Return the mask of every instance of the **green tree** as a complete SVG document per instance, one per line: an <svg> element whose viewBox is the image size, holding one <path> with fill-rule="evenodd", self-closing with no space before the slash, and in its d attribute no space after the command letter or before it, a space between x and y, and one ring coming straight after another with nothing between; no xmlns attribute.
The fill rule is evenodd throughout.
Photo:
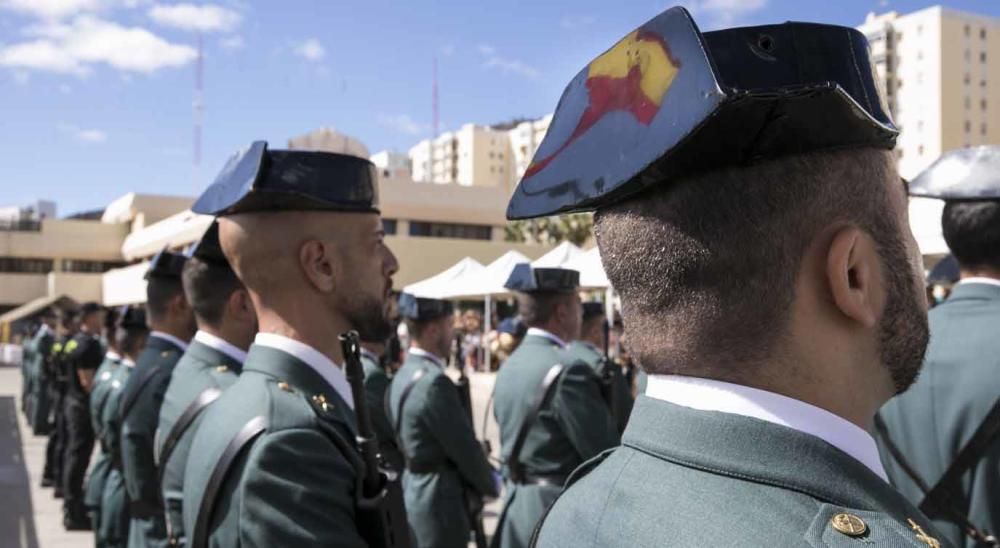
<svg viewBox="0 0 1000 548"><path fill-rule="evenodd" d="M553 245L567 241L579 246L583 245L592 235L593 217L591 213L577 213L565 215L547 217L538 219L513 221L508 224L505 230L505 240L511 242Z"/></svg>

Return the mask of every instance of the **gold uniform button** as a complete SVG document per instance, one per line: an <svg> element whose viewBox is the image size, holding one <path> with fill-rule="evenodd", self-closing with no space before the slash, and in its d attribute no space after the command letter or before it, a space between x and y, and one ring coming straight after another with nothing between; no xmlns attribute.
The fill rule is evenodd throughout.
<svg viewBox="0 0 1000 548"><path fill-rule="evenodd" d="M160 355L162 357L166 357L170 355L172 353L169 351L162 351Z"/></svg>
<svg viewBox="0 0 1000 548"><path fill-rule="evenodd" d="M218 373L223 373L229 370L228 366L224 365L219 365L215 368Z"/></svg>
<svg viewBox="0 0 1000 548"><path fill-rule="evenodd" d="M312 399L313 403L321 408L324 412L328 412L330 408L329 403L326 398L324 394L313 395Z"/></svg>
<svg viewBox="0 0 1000 548"><path fill-rule="evenodd" d="M840 513L833 516L830 521L833 528L843 534L852 537L859 537L865 534L868 529L864 521L859 517L853 514L847 513Z"/></svg>
<svg viewBox="0 0 1000 548"><path fill-rule="evenodd" d="M289 392L293 392L293 390L290 385L286 382L282 381L277 383L278 388L279 388L284 391Z"/></svg>

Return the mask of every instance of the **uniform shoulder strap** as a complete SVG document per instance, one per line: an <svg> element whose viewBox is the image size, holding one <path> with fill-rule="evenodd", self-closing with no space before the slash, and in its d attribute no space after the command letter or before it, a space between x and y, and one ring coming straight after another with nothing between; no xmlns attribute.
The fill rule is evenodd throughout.
<svg viewBox="0 0 1000 548"><path fill-rule="evenodd" d="M268 428L268 420L262 416L256 416L246 423L229 442L220 458L217 462L206 485L205 491L201 499L194 529L191 536L191 548L207 548L207 541L208 529L218 494L233 463L246 447Z"/></svg>
<svg viewBox="0 0 1000 548"><path fill-rule="evenodd" d="M126 392L120 404L120 415L123 421L131 408L137 400L146 385L160 372L160 368L156 367L152 367L144 372L143 376L135 381L137 381L135 390Z"/></svg>
<svg viewBox="0 0 1000 548"><path fill-rule="evenodd" d="M548 399L553 387L565 368L562 364L555 364L549 369L538 388L530 409L521 422L507 463L510 471L511 477L515 482L523 480L524 472L519 459L521 451L526 440L527 435L530 429L536 421L537 417L545 403Z"/></svg>
<svg viewBox="0 0 1000 548"><path fill-rule="evenodd" d="M222 391L214 387L209 387L200 392L184 411L172 427L164 441L162 448L156 456L155 460L158 470L157 484L162 486L164 471L172 453L183 435L199 415L221 395Z"/></svg>

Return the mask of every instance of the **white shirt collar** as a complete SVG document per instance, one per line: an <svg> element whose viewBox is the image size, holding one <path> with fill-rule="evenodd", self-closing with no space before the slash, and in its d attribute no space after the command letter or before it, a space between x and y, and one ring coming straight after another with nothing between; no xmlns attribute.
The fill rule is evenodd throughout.
<svg viewBox="0 0 1000 548"><path fill-rule="evenodd" d="M171 343L177 346L181 351L187 351L188 343L170 334L155 330L150 332L149 337L157 337L161 339Z"/></svg>
<svg viewBox="0 0 1000 548"><path fill-rule="evenodd" d="M361 354L365 357L377 364L380 362L380 358L374 353L367 349L368 348L361 347Z"/></svg>
<svg viewBox="0 0 1000 548"><path fill-rule="evenodd" d="M543 329L534 327L530 327L526 332L526 336L532 335L546 338L556 343L561 347L564 348L568 345L561 339L555 335L548 331Z"/></svg>
<svg viewBox="0 0 1000 548"><path fill-rule="evenodd" d="M224 354L242 364L246 360L247 352L241 349L221 338L205 331L200 330L196 332L194 339L199 342Z"/></svg>
<svg viewBox="0 0 1000 548"><path fill-rule="evenodd" d="M673 375L649 375L646 395L651 397L693 409L723 412L754 418L787 427L819 438L836 447L863 464L888 483L888 477L883 467L874 438L860 427L828 411L804 402L775 393L746 386L708 379Z"/></svg>
<svg viewBox="0 0 1000 548"><path fill-rule="evenodd" d="M984 277L969 277L960 280L956 285L977 284L983 284L995 286L1000 286L1000 280L994 278Z"/></svg>
<svg viewBox="0 0 1000 548"><path fill-rule="evenodd" d="M123 357L121 363L121 364L131 368L135 366L135 362L131 359L127 357Z"/></svg>
<svg viewBox="0 0 1000 548"><path fill-rule="evenodd" d="M122 359L122 356L116 352L109 350L106 353L105 358L114 361L119 361L119 363Z"/></svg>
<svg viewBox="0 0 1000 548"><path fill-rule="evenodd" d="M436 364L440 368L444 369L445 363L443 359L421 348L411 346L408 352L411 354L429 359Z"/></svg>
<svg viewBox="0 0 1000 548"><path fill-rule="evenodd" d="M291 355L308 365L324 379L353 410L354 402L350 385L342 368L322 353L306 344L284 336L273 333L258 333L253 344L273 348Z"/></svg>

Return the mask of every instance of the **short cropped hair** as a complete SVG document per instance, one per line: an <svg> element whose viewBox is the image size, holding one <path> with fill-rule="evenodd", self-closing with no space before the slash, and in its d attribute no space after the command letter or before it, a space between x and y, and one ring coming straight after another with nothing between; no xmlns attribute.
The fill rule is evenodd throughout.
<svg viewBox="0 0 1000 548"><path fill-rule="evenodd" d="M571 293L553 292L544 291L527 293L519 292L515 293L518 304L518 313L524 323L529 327L539 327L548 323L560 304L565 303L567 298L571 297Z"/></svg>
<svg viewBox="0 0 1000 548"><path fill-rule="evenodd" d="M968 269L987 268L1000 268L1000 201L956 201L946 203L942 215L943 236L949 248L961 267Z"/></svg>
<svg viewBox="0 0 1000 548"><path fill-rule="evenodd" d="M766 360L787 329L796 280L805 250L819 232L837 222L851 223L870 233L880 249L899 243L899 231L893 218L885 212L889 204L886 180L897 177L891 152L873 149L853 149L792 156L742 167L727 168L657 184L641 194L597 211L594 230L610 281L620 294L630 347L645 367L653 373L687 373L736 378L748 367Z"/></svg>
<svg viewBox="0 0 1000 548"><path fill-rule="evenodd" d="M186 297L192 308L199 323L205 324L216 329L221 324L227 303L234 292L244 287L233 270L226 265L216 264L204 261L196 257L191 257L186 261L182 274L182 281Z"/></svg>
<svg viewBox="0 0 1000 548"><path fill-rule="evenodd" d="M160 321L166 316L169 306L170 301L179 295L183 295L183 289L181 279L155 276L148 279L147 288L147 310L150 320L155 321Z"/></svg>

